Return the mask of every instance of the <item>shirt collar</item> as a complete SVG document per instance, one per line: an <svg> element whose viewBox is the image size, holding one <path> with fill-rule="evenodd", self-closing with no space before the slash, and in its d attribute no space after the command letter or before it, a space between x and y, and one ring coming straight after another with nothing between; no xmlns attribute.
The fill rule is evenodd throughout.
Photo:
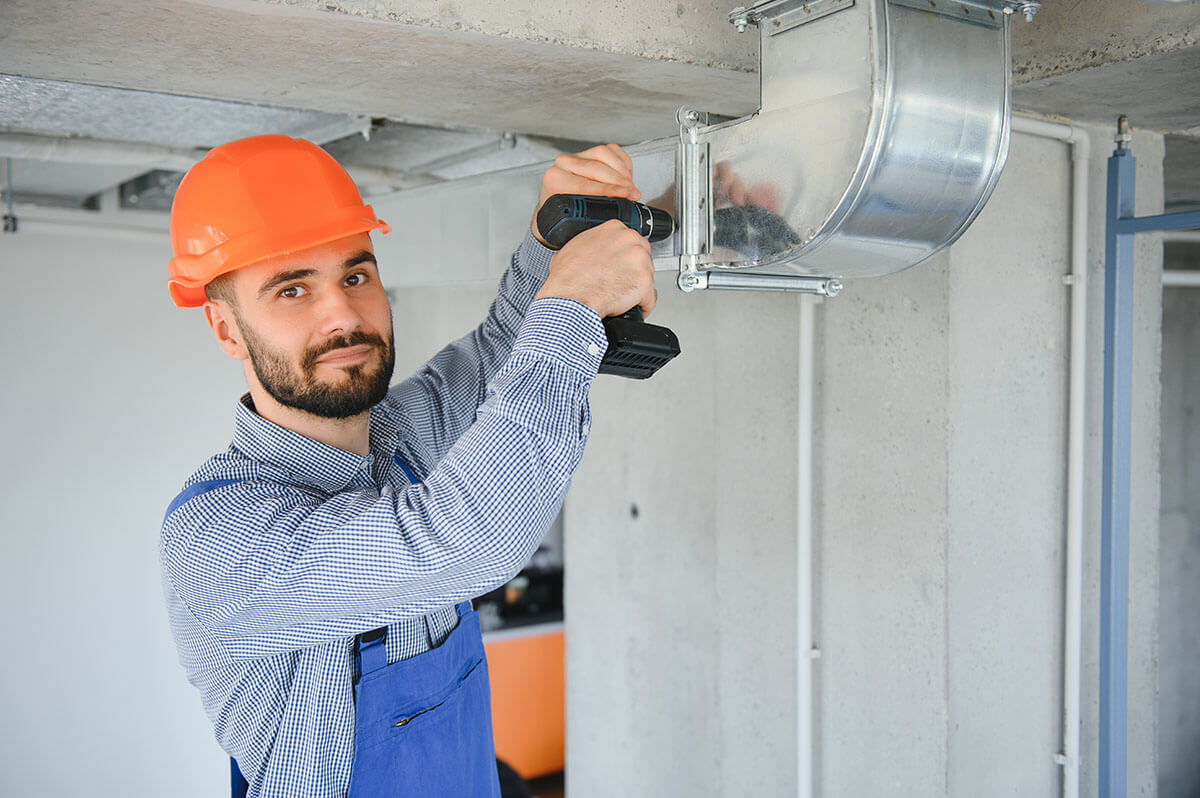
<svg viewBox="0 0 1200 798"><path fill-rule="evenodd" d="M355 454L312 439L262 418L255 412L250 393L245 393L237 403L233 445L247 456L284 471L300 483L314 486L328 493L344 491L364 466L370 468L372 459L391 458L398 448L400 436L398 426L384 410L385 405L377 405L370 413L370 443L371 457Z"/></svg>

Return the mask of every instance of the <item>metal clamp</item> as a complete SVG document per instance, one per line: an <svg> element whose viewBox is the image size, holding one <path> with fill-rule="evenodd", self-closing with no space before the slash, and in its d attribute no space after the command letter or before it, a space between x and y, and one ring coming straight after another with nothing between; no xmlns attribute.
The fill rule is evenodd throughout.
<svg viewBox="0 0 1200 798"><path fill-rule="evenodd" d="M682 290L689 291L700 286L696 275L700 256L707 254L711 248L711 184L710 143L699 138L698 131L709 124L709 114L689 107L681 107L677 115L680 126L680 143L677 168L681 186L676 198L676 218L679 224L680 238L679 284Z"/></svg>
<svg viewBox="0 0 1200 798"><path fill-rule="evenodd" d="M836 12L854 6L854 0L767 0L753 5L749 8L738 6L729 13L729 20L736 28L739 33L743 33L749 25L759 26L768 34L775 35Z"/></svg>
<svg viewBox="0 0 1200 798"><path fill-rule="evenodd" d="M838 278L792 275L774 275L712 269L700 272L694 270L686 271L681 269L678 283L681 290L688 292L695 290L733 290L779 292L814 294L831 298L837 296L844 286Z"/></svg>
<svg viewBox="0 0 1200 798"><path fill-rule="evenodd" d="M1020 11L1027 22L1032 22L1041 5L1040 0L888 0L893 4L909 7L980 24L990 25L994 27L1000 25L1003 16L1009 16Z"/></svg>

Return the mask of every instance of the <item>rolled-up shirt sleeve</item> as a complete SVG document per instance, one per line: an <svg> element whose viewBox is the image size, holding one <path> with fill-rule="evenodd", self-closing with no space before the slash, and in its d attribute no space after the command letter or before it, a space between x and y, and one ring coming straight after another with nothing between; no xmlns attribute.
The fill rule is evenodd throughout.
<svg viewBox="0 0 1200 798"><path fill-rule="evenodd" d="M572 300L545 297L530 304L510 351L492 379L472 422L420 483L399 490L387 485L378 493L360 488L327 494L308 486L229 473L214 475L239 480L202 494L180 506L165 522L159 552L173 612L184 612L236 658L262 656L356 634L486 592L510 579L528 560L558 508L591 430L588 395L607 342L596 313Z"/></svg>

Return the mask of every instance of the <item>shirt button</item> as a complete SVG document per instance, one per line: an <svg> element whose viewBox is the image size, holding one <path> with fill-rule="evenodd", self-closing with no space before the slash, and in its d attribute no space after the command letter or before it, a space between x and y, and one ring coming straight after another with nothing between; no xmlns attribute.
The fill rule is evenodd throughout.
<svg viewBox="0 0 1200 798"><path fill-rule="evenodd" d="M597 356L600 352L598 345L594 343L590 343L587 348L588 353L593 356Z"/></svg>

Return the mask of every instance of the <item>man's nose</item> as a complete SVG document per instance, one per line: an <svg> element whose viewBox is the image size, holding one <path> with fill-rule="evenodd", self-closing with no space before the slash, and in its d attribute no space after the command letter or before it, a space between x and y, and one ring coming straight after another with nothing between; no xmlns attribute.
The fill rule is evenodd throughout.
<svg viewBox="0 0 1200 798"><path fill-rule="evenodd" d="M342 290L329 290L322 293L318 304L321 333L326 336L341 333L348 333L356 330L362 326L363 320L361 315L348 296Z"/></svg>

